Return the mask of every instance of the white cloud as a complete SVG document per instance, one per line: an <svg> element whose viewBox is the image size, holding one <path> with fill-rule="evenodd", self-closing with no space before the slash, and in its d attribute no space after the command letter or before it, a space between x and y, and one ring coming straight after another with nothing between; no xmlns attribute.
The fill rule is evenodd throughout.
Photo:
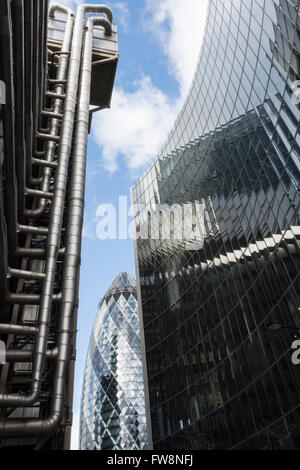
<svg viewBox="0 0 300 470"><path fill-rule="evenodd" d="M77 412L73 412L73 421L71 437L71 450L79 450L79 439L80 419L80 411L75 411Z"/></svg>
<svg viewBox="0 0 300 470"><path fill-rule="evenodd" d="M152 36L158 39L168 60L169 70L170 74L175 76L179 84L182 97L186 95L191 84L200 50L206 20L207 0L160 0L159 7L151 0L146 0L147 13L151 15L147 22L147 28L156 33Z"/></svg>
<svg viewBox="0 0 300 470"><path fill-rule="evenodd" d="M111 109L102 111L94 116L93 137L101 148L105 167L109 172L113 172L118 168L117 157L122 153L129 168L134 169L150 161L159 150L162 143L168 133L178 111L178 102L170 100L162 91L155 87L149 77L144 77L135 84L135 91L127 94L122 88L116 88L114 91Z"/></svg>
<svg viewBox="0 0 300 470"><path fill-rule="evenodd" d="M169 74L175 77L178 83L180 94L179 98L171 99L158 88L153 85L150 77L144 77L135 83L135 88L133 92L127 92L121 88L115 88L110 110L102 112L94 116L93 137L102 151L104 167L113 174L118 168L118 158L123 157L129 169L136 169L144 166L152 160L159 151L172 127L177 114L189 89L195 70L205 23L207 0L160 0L159 5L151 0L145 0L147 19L146 30L162 44L162 53L167 59Z"/></svg>
<svg viewBox="0 0 300 470"><path fill-rule="evenodd" d="M134 91L128 92L120 87L114 89L111 108L95 115L93 119L93 139L99 146L102 152L102 159L105 168L112 173L118 169L118 158L124 158L129 169L136 169L149 163L159 151L172 127L177 114L187 93L192 80L198 56L205 23L207 0L162 0L158 3L151 0L144 0L146 17L145 28L152 37L159 42L167 62L168 72L177 80L180 94L179 98L171 99L152 83L151 77L143 77L135 83ZM129 19L129 2L124 0L112 2L112 8L116 13L116 19L126 31ZM61 0L61 3L74 8L82 2L78 0Z"/></svg>
<svg viewBox="0 0 300 470"><path fill-rule="evenodd" d="M88 218L85 218L84 225L83 223L82 237L86 239L93 240L96 238L92 228L92 224L90 221L86 220Z"/></svg>
<svg viewBox="0 0 300 470"><path fill-rule="evenodd" d="M124 31L127 33L129 32L129 24L130 12L128 7L126 3L124 2L117 2L111 4L112 9L114 17L114 22L118 23L117 24L122 26Z"/></svg>

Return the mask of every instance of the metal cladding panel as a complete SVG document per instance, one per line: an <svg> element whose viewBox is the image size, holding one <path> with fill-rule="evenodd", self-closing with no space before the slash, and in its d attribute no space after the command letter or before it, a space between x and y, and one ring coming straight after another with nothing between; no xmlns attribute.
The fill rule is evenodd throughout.
<svg viewBox="0 0 300 470"><path fill-rule="evenodd" d="M106 35L103 27L99 26L94 26L93 52L98 53L118 54L117 26L114 23L112 26L112 36L108 36ZM61 44L64 36L66 22L60 19L49 18L48 25L48 41Z"/></svg>
<svg viewBox="0 0 300 470"><path fill-rule="evenodd" d="M100 53L105 52L111 54L118 54L118 46L117 31L117 27L114 23L112 26L112 36L105 35L104 28L97 26L94 27L94 33L93 48L94 52L98 52Z"/></svg>

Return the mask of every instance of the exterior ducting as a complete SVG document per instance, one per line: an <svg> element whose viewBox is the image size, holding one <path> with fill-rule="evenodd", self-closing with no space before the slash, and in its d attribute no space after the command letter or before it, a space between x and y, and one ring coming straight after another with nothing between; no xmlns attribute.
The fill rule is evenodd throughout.
<svg viewBox="0 0 300 470"><path fill-rule="evenodd" d="M49 17L52 18L50 17L54 18L56 12L64 13L70 16L74 16L74 14L72 10L70 9L69 8L57 3L55 3L50 7L49 12Z"/></svg>
<svg viewBox="0 0 300 470"><path fill-rule="evenodd" d="M7 349L5 359L8 363L12 362L16 362L20 363L25 362L31 362L33 357L33 352L31 351L21 350L17 350ZM57 357L58 350L59 349L55 348L54 349L46 351L46 356L47 360L55 360Z"/></svg>
<svg viewBox="0 0 300 470"><path fill-rule="evenodd" d="M6 299L7 305L20 306L39 306L36 321L37 327L18 324L0 323L0 334L14 335L34 338L34 350L7 349L7 364L27 362L32 363L32 371L30 392L26 395L7 393L0 393L0 408L16 408L31 407L39 403L41 388L46 361L50 359L54 367L49 418L0 418L0 436L6 438L44 436L44 440L37 443L36 448L44 445L56 431L63 420L66 397L66 381L72 381L70 375L70 361L74 360L74 341L76 318L82 230L84 210L84 200L87 142L90 116L89 111L92 68L93 41L94 25L103 26L107 37L113 34L112 11L105 5L85 4L79 6L74 20L72 10L56 4L49 9L49 17L54 19L56 11L68 15L67 24L61 51L54 50L50 55L60 57L56 78L49 79L47 84L55 89L46 91L47 100L53 99L53 109L42 109L41 116L50 122L49 131L43 129L38 135L38 142L44 142L45 150L39 149L30 163L43 170L40 189L28 189L27 194L38 201L37 207L26 209L24 214L29 221L28 225L18 224L18 231L28 237L37 238L46 247L37 248L29 245L16 248L16 255L22 261L20 268L9 268L9 277L16 280L22 286L27 282L38 282L43 286L40 294L19 291L8 293ZM53 309L58 313L56 348L49 350L49 330ZM56 293L57 273L57 263L60 259L62 266L62 274L60 284L60 293ZM50 206L50 218L48 226L44 227L36 223L45 217ZM33 263L38 262L42 272L26 269L28 260ZM105 15L85 18L86 13L99 13ZM50 67L54 67L54 62L50 60ZM49 188L54 180L54 189ZM59 152L56 156L57 143ZM117 60L116 53L113 60ZM67 222L64 227L64 218Z"/></svg>
<svg viewBox="0 0 300 470"><path fill-rule="evenodd" d="M81 42L80 31L76 30L77 23L75 26L69 69L69 77L66 95L59 154L56 175L53 201L51 207L50 226L47 240L45 274L40 302L39 315L39 331L36 337L32 375L31 393L27 396L22 396L10 394L0 394L0 406L29 406L35 403L39 396L43 368L46 351L53 292L56 271L55 266L57 261L62 227L63 209L65 202L65 196L69 161L73 131L74 116L78 86L81 46ZM68 47L71 43L73 22L70 14L65 38L66 42L65 47ZM51 141L48 147L46 159L52 160L55 152L55 144ZM51 135L57 134L58 121L53 119L51 131ZM44 190L48 189L49 175L50 169L46 168L45 173L45 181ZM55 112L59 112L61 100L58 105L55 101ZM63 62L64 67L60 67L60 74L64 70L63 77L65 77L65 62ZM60 92L63 88L59 86Z"/></svg>
<svg viewBox="0 0 300 470"><path fill-rule="evenodd" d="M49 16L53 18L56 11L67 14L68 16L65 35L61 51L61 55L57 77L58 81L61 82L66 79L67 75L69 60L69 55L71 47L71 43L73 34L74 14L71 10L55 3L50 9ZM40 134L40 138L47 140L47 149L45 157L45 162L51 164L54 160L56 148L56 142L61 140L57 135L60 123L60 120L56 117L51 118L51 124L50 133L46 135ZM60 114L63 106L61 97L63 96L64 86L60 83L55 86L56 99L54 100L53 111L54 115ZM36 218L41 216L47 208L47 199L40 199L38 208L29 210L26 210L24 215L28 218ZM45 167L41 188L41 191L45 192L49 191L50 181L52 171L51 167Z"/></svg>
<svg viewBox="0 0 300 470"><path fill-rule="evenodd" d="M0 334L18 334L24 336L33 336L37 334L38 332L38 328L27 326L20 325L4 324L0 324Z"/></svg>

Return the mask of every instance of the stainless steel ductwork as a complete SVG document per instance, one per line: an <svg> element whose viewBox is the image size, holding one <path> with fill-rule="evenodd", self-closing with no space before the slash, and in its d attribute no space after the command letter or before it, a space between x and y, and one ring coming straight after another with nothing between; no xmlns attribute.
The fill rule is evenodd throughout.
<svg viewBox="0 0 300 470"><path fill-rule="evenodd" d="M66 409L71 409L75 353L76 326L82 226L83 222L87 142L90 120L91 87L94 68L103 62L117 62L116 43L116 31L111 10L106 5L84 4L79 6L75 18L71 10L56 3L49 9L50 27L48 34L48 72L47 83L38 121L40 125L35 135L35 148L26 166L27 170L25 194L26 208L17 212L18 221L15 225L18 241L6 270L8 282L8 287L3 304L8 312L4 321L0 318L0 339L7 338L7 363L0 371L0 447L12 445L14 438L33 448L57 448L68 447L70 436L70 411L66 414ZM112 85L103 103L98 103L101 109L109 105ZM20 390L14 377L28 377ZM104 31L96 30L98 35L94 40L94 25L103 27ZM30 418L30 409L40 409L40 418L34 413ZM85 17L86 13L101 14L105 16ZM27 408L26 417L20 418L22 408ZM57 13L67 16L67 21L57 18ZM103 55L99 47L102 43L106 45ZM114 48L110 58L108 52L112 44Z"/></svg>
<svg viewBox="0 0 300 470"><path fill-rule="evenodd" d="M57 79L60 83L59 84L55 86L55 93L59 96L54 100L53 111L54 114L60 114L63 107L63 100L58 97L64 94L64 87L61 82L67 78L67 74L70 50L73 33L74 16L73 11L58 4L54 4L50 9L49 14L50 17L54 17L55 11L67 14L68 18L66 26L66 30L61 50L61 56L58 70ZM43 198L39 199L39 204L37 208L29 210L25 210L25 216L28 218L36 218L41 216L47 208L47 200ZM56 146L55 140L47 140L47 147L44 161L50 163L54 162ZM51 119L50 131L48 135L44 136L45 141L49 136L49 139L58 138L59 140L58 132L60 120L55 117ZM45 192L49 191L50 181L52 171L51 167L45 167L41 187L41 191Z"/></svg>
<svg viewBox="0 0 300 470"><path fill-rule="evenodd" d="M65 6L58 3L53 3L49 10L49 17L50 17L54 18L55 12L65 13L66 14L70 16L74 16L74 14L72 10Z"/></svg>

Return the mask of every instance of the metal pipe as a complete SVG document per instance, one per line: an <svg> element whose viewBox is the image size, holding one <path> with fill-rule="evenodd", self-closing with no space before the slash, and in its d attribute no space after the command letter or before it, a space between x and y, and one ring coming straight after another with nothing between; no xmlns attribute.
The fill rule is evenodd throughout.
<svg viewBox="0 0 300 470"><path fill-rule="evenodd" d="M58 143L60 141L60 137L57 135L53 134L47 134L38 132L36 137L39 139L47 141L50 141Z"/></svg>
<svg viewBox="0 0 300 470"><path fill-rule="evenodd" d="M46 96L59 100L64 100L66 98L65 94L56 93L49 91L47 91ZM61 83L60 79L58 84L62 84Z"/></svg>
<svg viewBox="0 0 300 470"><path fill-rule="evenodd" d="M50 162L43 160L35 158L32 159L32 164L34 165L38 165L47 167L55 169L56 167L57 169L57 162L53 162L53 161Z"/></svg>
<svg viewBox="0 0 300 470"><path fill-rule="evenodd" d="M9 293L6 299L7 303L11 304L24 305L40 305L41 301L41 295L37 294L33 294L13 293ZM59 294L54 294L51 296L53 302L57 302L61 301L62 296L60 292Z"/></svg>
<svg viewBox="0 0 300 470"><path fill-rule="evenodd" d="M65 54L69 54L71 45L70 42L72 34L73 22L73 18L74 14L71 10L60 5L54 5L51 9L51 14L52 16L58 7L59 11L68 15L66 30L61 52L65 52ZM39 178L34 179L30 175L30 180L31 184L36 183L42 184L42 190L47 191L49 187L49 178L51 174L51 169L45 169L43 177L39 183ZM37 209L24 211L24 217L37 217L43 214L47 206L46 202L45 200L41 200ZM60 60L58 70L58 78L66 79L66 74L68 62L68 57L64 56L64 58ZM62 104L57 96L51 96L56 99L54 103L54 111L58 110L58 114L60 114ZM52 149L56 145L53 143L52 144L47 143L47 155L46 157L49 161L50 157L49 152L51 153ZM56 133L54 131L53 135L53 139L47 139L46 135L40 134L36 137L46 140L52 140L57 142L59 140L55 140ZM56 87L57 95L62 95L64 90L62 86L60 88ZM28 173L32 174L32 161L30 161ZM52 130L50 127L50 136ZM65 51L66 47L69 49ZM55 124L53 121L53 127Z"/></svg>
<svg viewBox="0 0 300 470"><path fill-rule="evenodd" d="M79 276L82 232L84 212L86 161L89 120L89 111L91 80L92 62L93 30L94 24L98 24L98 20L102 22L103 18L89 18L87 22L83 52L82 74L80 80L78 104L77 110L73 157L70 186L71 197L69 203L67 225L65 259L62 276L62 299L60 305L58 347L58 357L56 362L52 409L52 419L61 420L63 413L65 384L70 360L71 341L73 332L73 317L77 302L77 281Z"/></svg>
<svg viewBox="0 0 300 470"><path fill-rule="evenodd" d="M38 235L47 235L49 230L48 229L48 228L41 227L27 226L23 225L19 225L17 229L19 231L23 233L26 233Z"/></svg>
<svg viewBox="0 0 300 470"><path fill-rule="evenodd" d="M43 248L22 248L18 247L16 251L16 256L18 256L24 258L28 257L28 258L41 260L46 259L47 255L47 251ZM61 248L58 252L58 257L63 257L65 252L65 248Z"/></svg>
<svg viewBox="0 0 300 470"><path fill-rule="evenodd" d="M20 279L37 280L43 280L45 279L45 275L44 273L36 272L29 271L16 269L8 268L8 275L14 278Z"/></svg>
<svg viewBox="0 0 300 470"><path fill-rule="evenodd" d="M37 334L38 332L38 328L28 326L12 324L1 324L0 322L0 334L13 334L25 336L33 336Z"/></svg>
<svg viewBox="0 0 300 470"><path fill-rule="evenodd" d="M99 17L98 19L97 17L97 25L102 26L104 27L106 35L108 35L108 36L112 35L112 25L110 21L105 18L103 18Z"/></svg>
<svg viewBox="0 0 300 470"><path fill-rule="evenodd" d="M62 120L63 118L63 114L57 113L52 112L54 111L42 110L41 114L47 117L52 118L58 119ZM37 155L37 152L36 153Z"/></svg>
<svg viewBox="0 0 300 470"><path fill-rule="evenodd" d="M108 57L104 59L97 60L92 63L94 65L98 65L100 64L113 62L117 60L118 58L118 54L113 55L112 57Z"/></svg>
<svg viewBox="0 0 300 470"><path fill-rule="evenodd" d="M55 51L51 52L51 53L53 57L61 55L70 55L70 52L60 51Z"/></svg>
<svg viewBox="0 0 300 470"><path fill-rule="evenodd" d="M67 80L52 79L48 79L48 83L51 84L67 84Z"/></svg>
<svg viewBox="0 0 300 470"><path fill-rule="evenodd" d="M33 351L19 350L8 349L6 352L6 356L5 358L6 362L10 363L13 362L32 362L33 356ZM53 360L57 358L58 350L59 349L55 348L51 350L47 350L46 354L46 358L50 360Z"/></svg>
<svg viewBox="0 0 300 470"><path fill-rule="evenodd" d="M41 191L42 190L37 190L29 188L27 188L25 194L27 196L37 197L41 197L47 199L53 199L53 193L49 192Z"/></svg>
<svg viewBox="0 0 300 470"><path fill-rule="evenodd" d="M68 15L73 15L73 11L70 9L60 4L56 3L54 3L50 8L48 14L50 18L54 18L56 12L64 13Z"/></svg>
<svg viewBox="0 0 300 470"><path fill-rule="evenodd" d="M87 4L83 4L78 7L78 11L79 13L79 9L85 13L104 13L110 23L112 23L113 19L113 15L111 10L107 5L101 4L103 5L95 4L89 4L85 3Z"/></svg>
<svg viewBox="0 0 300 470"><path fill-rule="evenodd" d="M56 365L52 405L50 418L44 419L13 419L0 421L0 435L10 436L31 435L43 435L53 433L62 420L64 401L64 389L70 354L70 338L72 334L72 316L74 312L76 301L76 284L79 272L84 201L86 159L86 153L88 133L89 115L90 87L92 59L93 26L99 18L89 18L87 22L79 96L76 125L75 140L71 181L70 199L68 216L66 252L63 273L61 311L59 326L58 351L58 357ZM85 12L107 12L107 7L94 5L82 5L78 8L76 17L70 67L70 77L74 68L74 72L78 79L82 40L83 24ZM68 101L69 96L68 92L71 87L69 81L66 103L66 113L64 121L69 117L74 123L74 109ZM41 360L45 358L45 346L40 352L39 363L42 367ZM36 377L37 369L34 361L33 366L33 377ZM61 146L61 154L64 150L64 128ZM56 239L60 235L55 233L52 238ZM35 393L35 378L32 388ZM22 397L26 403L29 397ZM40 310L42 314L44 309L42 304Z"/></svg>
<svg viewBox="0 0 300 470"><path fill-rule="evenodd" d="M55 98L53 106L53 115L47 116L51 119L50 134L38 134L38 137L47 141L47 148L45 156L45 162L53 162L56 150L56 142L60 141L58 133L63 102L58 95L64 95L64 84L57 84L55 87ZM72 39L74 20L74 14L70 9L60 5L56 4L50 8L49 15L54 18L55 10L68 15L65 34L61 50L61 52L68 53L70 52ZM43 215L47 207L47 198L41 198L37 208L25 210L24 217L33 218L37 218ZM61 81L66 79L69 61L69 55L61 55L57 76L57 80ZM41 189L44 193L49 191L52 168L47 166L44 168L43 179Z"/></svg>

